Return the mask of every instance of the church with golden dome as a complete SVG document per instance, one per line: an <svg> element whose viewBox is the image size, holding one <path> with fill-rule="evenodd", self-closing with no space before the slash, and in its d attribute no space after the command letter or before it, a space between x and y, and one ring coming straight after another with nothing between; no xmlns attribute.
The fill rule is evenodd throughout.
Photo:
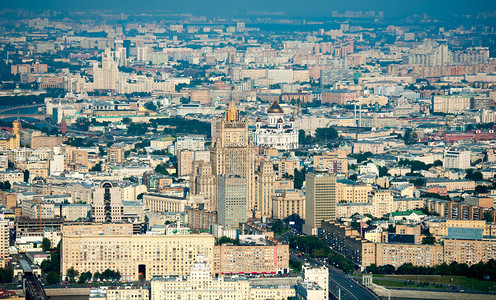
<svg viewBox="0 0 496 300"><path fill-rule="evenodd" d="M294 125L294 118L290 116L289 121L283 109L277 101L274 101L267 110L267 117L264 123L261 118L258 118L256 122L256 128L254 134L254 143L258 146L264 146L274 148L280 150L293 150L298 148L298 132Z"/></svg>

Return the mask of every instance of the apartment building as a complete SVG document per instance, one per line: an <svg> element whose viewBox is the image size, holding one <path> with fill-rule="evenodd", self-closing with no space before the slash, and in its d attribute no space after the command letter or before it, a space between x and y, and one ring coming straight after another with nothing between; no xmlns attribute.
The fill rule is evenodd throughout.
<svg viewBox="0 0 496 300"><path fill-rule="evenodd" d="M272 197L272 218L277 219L283 219L294 214L299 215L303 220L305 217L305 196L303 192L299 190L289 189L285 189L283 190L275 190L275 193Z"/></svg>
<svg viewBox="0 0 496 300"><path fill-rule="evenodd" d="M289 245L279 244L255 245L245 245L239 246L222 244L224 245L214 246L214 274L220 276L228 274L260 274L265 273L269 274L286 273L289 269Z"/></svg>
<svg viewBox="0 0 496 300"><path fill-rule="evenodd" d="M73 268L80 273L89 271L94 272L102 272L108 269L120 272L123 280L136 281L141 277L148 280L157 275L188 275L196 257L201 253L205 258L206 264L213 269L213 256L214 236L207 234L175 235L142 235L116 234L80 235L70 231L63 231L62 238L61 272L64 279L67 274L67 270Z"/></svg>

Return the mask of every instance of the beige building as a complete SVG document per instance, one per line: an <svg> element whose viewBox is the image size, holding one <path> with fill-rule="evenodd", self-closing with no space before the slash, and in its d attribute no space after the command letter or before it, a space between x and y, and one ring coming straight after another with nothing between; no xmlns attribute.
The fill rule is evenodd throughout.
<svg viewBox="0 0 496 300"><path fill-rule="evenodd" d="M306 180L305 205L305 213L306 221L303 227L304 233L310 235L316 235L319 228L321 228L321 221L326 220L336 220L336 177L330 174L324 169L314 169L314 173L306 173Z"/></svg>
<svg viewBox="0 0 496 300"><path fill-rule="evenodd" d="M348 173L348 165L347 154L345 150L337 150L333 152L329 152L323 155L315 155L313 158L313 167L315 168L328 169L330 173Z"/></svg>
<svg viewBox="0 0 496 300"><path fill-rule="evenodd" d="M196 257L200 254L204 255L207 265L212 267L213 261L214 236L206 234L178 235L138 235L122 234L80 235L67 233L64 229L62 239L61 274L65 278L68 269L73 268L80 273L88 271L95 272L102 272L108 269L120 272L123 280L134 281L142 277L148 280L157 275L177 275L181 276L188 275Z"/></svg>
<svg viewBox="0 0 496 300"><path fill-rule="evenodd" d="M491 259L496 259L496 239L470 240L461 240L445 239L444 242L444 261L448 264L453 263L451 262L465 263L469 265L476 264L480 262L486 262Z"/></svg>
<svg viewBox="0 0 496 300"><path fill-rule="evenodd" d="M199 162L193 162L192 175L190 179L190 189L191 195L195 195L202 196L207 200L211 202L208 209L212 211L216 211L216 207L212 206L217 204L213 202L217 196L216 178L212 171L212 164L209 162L205 162L201 161Z"/></svg>
<svg viewBox="0 0 496 300"><path fill-rule="evenodd" d="M210 97L210 92L207 90L191 90L190 96L191 102L198 102L202 104L208 104L211 102Z"/></svg>
<svg viewBox="0 0 496 300"><path fill-rule="evenodd" d="M93 196L92 205L92 219L96 222L118 222L122 220L123 211L123 207L120 188L116 184L107 181L103 181L100 185L100 187L95 188Z"/></svg>
<svg viewBox="0 0 496 300"><path fill-rule="evenodd" d="M273 209L272 208L272 197L275 193L275 184L277 177L273 167L273 163L268 159L263 159L257 163L254 180L255 184L255 196L256 200L254 209L256 218L265 217L271 217Z"/></svg>
<svg viewBox="0 0 496 300"><path fill-rule="evenodd" d="M432 100L433 104L433 112L450 113L460 113L470 109L470 101L471 97L464 95L450 95L446 96L433 96Z"/></svg>
<svg viewBox="0 0 496 300"><path fill-rule="evenodd" d="M197 195L204 195L210 202L210 209L214 210L218 207L217 202L217 179L219 175L237 175L245 178L247 188L246 192L247 202L247 216L252 216L255 208L261 206L256 201L254 186L255 160L255 147L253 147L253 139L248 134L248 129L246 120L242 119L234 103L230 103L224 117L215 121L212 125L212 145L210 151L210 164L203 163L197 164L196 161L193 170L193 175L191 179L191 193Z"/></svg>
<svg viewBox="0 0 496 300"><path fill-rule="evenodd" d="M457 180L439 179L435 179L433 180L428 180L426 183L426 187L437 186L444 186L446 187L448 192L458 190L474 190L476 185L475 181L469 180Z"/></svg>
<svg viewBox="0 0 496 300"><path fill-rule="evenodd" d="M376 246L376 265L380 266L389 264L395 266L396 268L406 263L411 263L417 266L423 266L432 267L444 263L443 246L439 245L411 244L388 244L378 243Z"/></svg>
<svg viewBox="0 0 496 300"><path fill-rule="evenodd" d="M214 246L214 274L221 276L228 274L259 274L263 273L272 274L280 273L288 271L289 267L289 245L278 244L251 246L224 245Z"/></svg>
<svg viewBox="0 0 496 300"><path fill-rule="evenodd" d="M124 148L120 147L112 147L107 150L108 160L109 163L122 163L125 159L125 152Z"/></svg>
<svg viewBox="0 0 496 300"><path fill-rule="evenodd" d="M5 269L8 265L10 261L10 255L9 251L10 241L10 231L9 220L5 219L4 220L2 216L2 219L0 219L0 267Z"/></svg>
<svg viewBox="0 0 496 300"><path fill-rule="evenodd" d="M61 145L63 141L63 137L61 136L32 136L31 139L31 149L33 149L44 148L44 147L53 149L56 146Z"/></svg>
<svg viewBox="0 0 496 300"><path fill-rule="evenodd" d="M186 206L190 206L192 208L197 208L203 204L208 206L208 201L202 196L195 195L191 195L191 194L184 198L182 197L167 196L162 194L147 194L143 196L143 202L146 208L148 208L152 212L185 212Z"/></svg>
<svg viewBox="0 0 496 300"><path fill-rule="evenodd" d="M272 218L277 219L284 219L289 216L295 214L299 215L302 219L305 219L305 196L303 192L299 190L289 189L282 190L276 190L275 193L272 197Z"/></svg>
<svg viewBox="0 0 496 300"><path fill-rule="evenodd" d="M180 176L184 176L192 174L193 168L193 160L194 152L191 150L179 150L177 155L178 163L178 175Z"/></svg>
<svg viewBox="0 0 496 300"><path fill-rule="evenodd" d="M151 300L197 299L235 299L246 300L250 299L250 284L247 279L239 278L212 278L211 273L211 269L208 264L204 262L201 255L197 262L191 266L191 270L188 277L179 277L175 276L167 277L156 277L151 280Z"/></svg>
<svg viewBox="0 0 496 300"><path fill-rule="evenodd" d="M290 176L294 176L294 170L299 167L299 162L300 161L296 160L284 158L277 162L278 166L278 179L279 179L283 178L281 177L286 174Z"/></svg>
<svg viewBox="0 0 496 300"><path fill-rule="evenodd" d="M482 229L483 233L483 236L496 236L496 223L489 223L484 220L445 220L441 222L429 222L429 231L432 235L441 237L442 236L448 236L448 228L471 228Z"/></svg>
<svg viewBox="0 0 496 300"><path fill-rule="evenodd" d="M336 202L338 203L342 202L361 203L368 203L369 199L369 195L371 194L372 190L372 185L368 184L349 184L341 182L336 182Z"/></svg>
<svg viewBox="0 0 496 300"><path fill-rule="evenodd" d="M131 299L136 300L146 300L150 299L150 291L148 288L141 286L112 286L106 289L105 300L127 300Z"/></svg>

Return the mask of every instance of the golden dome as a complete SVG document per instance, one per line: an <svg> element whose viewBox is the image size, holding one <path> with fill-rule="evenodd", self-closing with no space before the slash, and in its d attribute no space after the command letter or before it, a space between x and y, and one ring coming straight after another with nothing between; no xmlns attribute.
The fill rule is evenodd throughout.
<svg viewBox="0 0 496 300"><path fill-rule="evenodd" d="M282 108L279 104L278 101L274 101L270 107L268 108L267 113L284 113Z"/></svg>

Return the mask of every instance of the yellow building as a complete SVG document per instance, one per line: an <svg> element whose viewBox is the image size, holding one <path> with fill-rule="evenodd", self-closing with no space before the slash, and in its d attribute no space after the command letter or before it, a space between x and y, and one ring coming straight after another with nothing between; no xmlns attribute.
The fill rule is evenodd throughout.
<svg viewBox="0 0 496 300"><path fill-rule="evenodd" d="M369 199L369 195L370 195L373 189L371 185L367 184L349 184L341 182L336 182L336 199L337 203L344 201L354 203L367 203Z"/></svg>
<svg viewBox="0 0 496 300"><path fill-rule="evenodd" d="M279 244L271 245L247 246L225 245L214 246L214 271L216 275L222 276L226 274L250 274L255 273L259 274L264 273L273 274L286 272L289 267L289 245Z"/></svg>
<svg viewBox="0 0 496 300"><path fill-rule="evenodd" d="M290 189L286 189L282 190L276 190L274 195L272 197L272 218L277 219L284 219L289 216L295 214L299 215L302 219L305 219L305 195L302 191L298 190Z"/></svg>
<svg viewBox="0 0 496 300"><path fill-rule="evenodd" d="M348 173L348 165L347 154L345 150L337 150L333 152L329 152L322 155L315 155L313 158L313 167L316 168L328 169L332 173Z"/></svg>
<svg viewBox="0 0 496 300"><path fill-rule="evenodd" d="M476 264L480 262L486 262L491 259L496 259L496 239L470 240L459 240L445 239L444 242L444 261L448 264L453 263L451 262L465 263L469 265Z"/></svg>
<svg viewBox="0 0 496 300"><path fill-rule="evenodd" d="M94 272L102 272L108 269L121 272L123 280L139 280L140 276L148 280L157 275L188 275L196 257L200 254L204 255L208 266L213 267L213 256L214 236L206 234L180 235L133 235L125 234L79 235L64 231L62 237L61 274L65 278L68 269L73 268L80 273L89 271Z"/></svg>

